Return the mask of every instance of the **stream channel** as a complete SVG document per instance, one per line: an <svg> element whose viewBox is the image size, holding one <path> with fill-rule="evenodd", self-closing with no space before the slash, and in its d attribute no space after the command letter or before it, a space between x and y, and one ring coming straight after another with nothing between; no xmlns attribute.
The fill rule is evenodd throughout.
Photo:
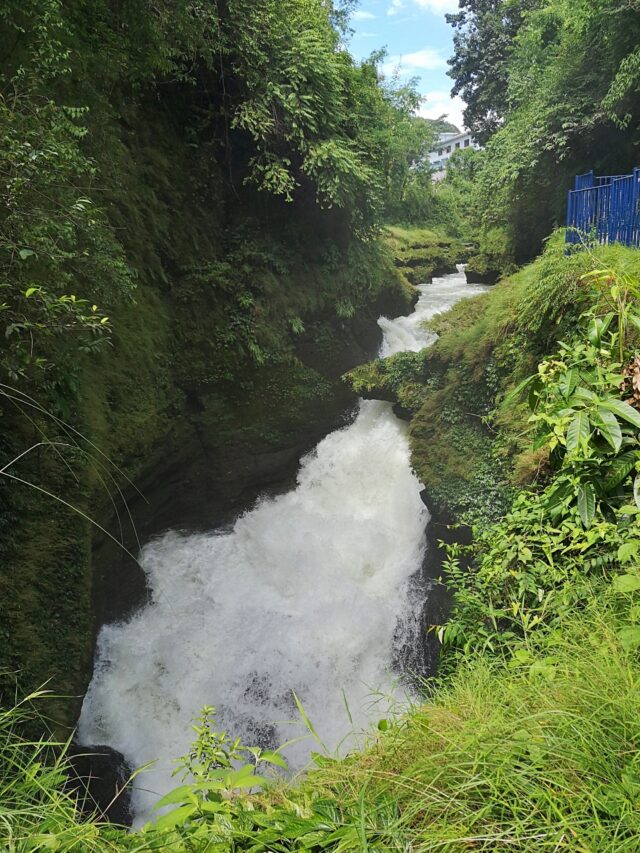
<svg viewBox="0 0 640 853"><path fill-rule="evenodd" d="M192 722L205 704L217 707L216 725L247 743L273 748L294 740L282 751L293 770L303 768L320 745L310 736L293 699L294 691L326 749L342 753L360 744L366 728L389 713L390 704L403 703L411 686L402 673L420 669L421 615L429 585L421 576L429 517L420 495L421 485L411 470L406 424L395 416L390 403L362 399L350 424L329 434L302 460L295 488L285 494L261 499L231 526L201 534L172 531L151 540L140 553L149 589L149 602L127 620L104 625L98 637L94 675L83 704L77 733L82 744L105 744L121 753L132 768L155 762L133 783L132 806L137 826L150 818L153 802L180 782L172 775L175 758L187 752L192 738ZM483 292L487 288L467 284L463 271L420 286L420 297L411 316L378 320L383 333L380 356L428 347L437 337L422 327L424 321L462 298Z"/></svg>

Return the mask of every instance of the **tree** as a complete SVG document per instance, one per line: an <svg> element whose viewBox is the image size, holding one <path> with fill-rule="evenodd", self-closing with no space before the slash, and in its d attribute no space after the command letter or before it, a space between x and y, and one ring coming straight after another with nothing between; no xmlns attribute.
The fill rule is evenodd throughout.
<svg viewBox="0 0 640 853"><path fill-rule="evenodd" d="M514 40L522 25L527 12L538 7L542 0L460 0L460 12L446 15L447 20L454 28L454 56L448 61L451 68L449 75L455 80L451 95L461 95L467 105L464 113L465 125L473 134L477 141L483 144L498 128L508 109L508 93L509 59L513 50Z"/></svg>

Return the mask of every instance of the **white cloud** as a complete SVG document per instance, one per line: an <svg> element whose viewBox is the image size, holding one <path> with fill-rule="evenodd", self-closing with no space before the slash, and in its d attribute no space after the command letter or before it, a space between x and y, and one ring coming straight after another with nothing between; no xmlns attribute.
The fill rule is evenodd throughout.
<svg viewBox="0 0 640 853"><path fill-rule="evenodd" d="M451 97L446 90L426 92L424 104L418 109L418 114L424 118L437 119L446 114L448 120L462 130L464 128L463 111L466 105L464 101L458 97Z"/></svg>
<svg viewBox="0 0 640 853"><path fill-rule="evenodd" d="M401 76L410 76L420 71L430 71L440 69L446 67L446 61L439 52L439 51L433 48L427 47L423 49L412 53L401 55L393 55L388 57L381 67L381 71L387 77L391 77L397 70Z"/></svg>
<svg viewBox="0 0 640 853"><path fill-rule="evenodd" d="M358 21L372 20L376 18L376 15L370 12L362 10L357 10L353 12L352 17L353 20Z"/></svg>
<svg viewBox="0 0 640 853"><path fill-rule="evenodd" d="M413 0L417 5L430 11L435 14L442 15L448 12L456 12L459 8L458 0Z"/></svg>
<svg viewBox="0 0 640 853"><path fill-rule="evenodd" d="M458 0L411 0L412 3L424 10L440 16L448 12L456 12L459 8ZM390 16L395 15L406 7L406 0L391 0L391 3L386 13Z"/></svg>
<svg viewBox="0 0 640 853"><path fill-rule="evenodd" d="M433 70L446 67L446 61L441 55L439 51L433 48L427 47L418 51L403 55L400 60L400 64L404 67L410 70Z"/></svg>

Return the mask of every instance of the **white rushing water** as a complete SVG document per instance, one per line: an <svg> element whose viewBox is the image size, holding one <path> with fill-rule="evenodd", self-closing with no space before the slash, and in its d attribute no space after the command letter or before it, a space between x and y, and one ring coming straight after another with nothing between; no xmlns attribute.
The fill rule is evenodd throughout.
<svg viewBox="0 0 640 853"><path fill-rule="evenodd" d="M427 513L419 495L421 487L410 468L406 426L393 415L390 403L362 401L353 424L329 434L302 462L296 488L286 494L261 500L230 529L203 534L169 533L148 543L140 555L150 590L150 602L127 622L104 626L99 635L94 676L83 705L78 734L82 743L106 744L123 753L133 769L154 760L154 768L140 776L132 800L138 823L148 819L151 805L175 784L172 759L186 752L192 737L191 722L204 705L216 705L218 725L250 744L277 745L306 733L291 695L294 690L323 742L331 750L354 744L351 734L384 715L388 706L375 695L398 696L393 670L394 650L418 618L421 601L412 601L410 579L420 568L424 554ZM413 315L379 322L384 334L381 356L405 350L418 351L436 339L420 323L462 298L485 289L468 285L459 273L423 286ZM307 737L284 751L293 768L302 767L317 744Z"/></svg>

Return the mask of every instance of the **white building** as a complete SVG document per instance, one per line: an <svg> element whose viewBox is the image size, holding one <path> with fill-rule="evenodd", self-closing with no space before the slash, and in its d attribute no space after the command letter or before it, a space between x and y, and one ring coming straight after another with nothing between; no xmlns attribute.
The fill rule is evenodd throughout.
<svg viewBox="0 0 640 853"><path fill-rule="evenodd" d="M429 153L428 157L430 165L433 170L433 180L438 181L444 179L446 168L446 164L452 154L459 150L463 150L469 148L479 149L479 147L474 141L471 135L468 131L455 133L451 132L441 134L438 139L437 147Z"/></svg>

